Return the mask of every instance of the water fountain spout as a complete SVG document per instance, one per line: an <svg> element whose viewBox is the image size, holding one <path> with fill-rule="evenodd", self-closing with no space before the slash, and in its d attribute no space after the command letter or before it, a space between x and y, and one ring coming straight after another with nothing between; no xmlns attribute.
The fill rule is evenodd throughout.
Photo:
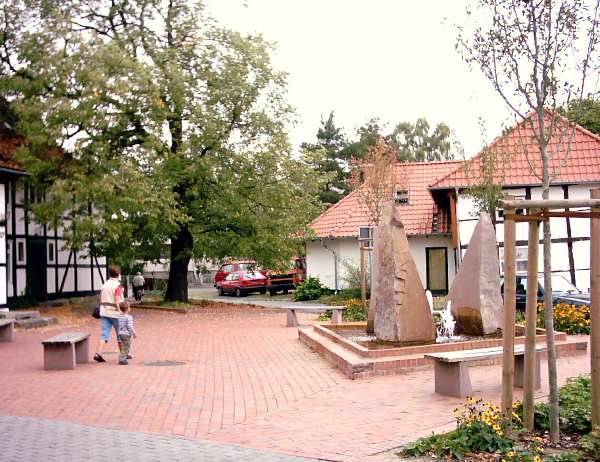
<svg viewBox="0 0 600 462"><path fill-rule="evenodd" d="M441 324L438 330L438 337L446 338L450 338L454 336L455 326L456 322L451 312L451 301L448 301L446 308L441 315Z"/></svg>

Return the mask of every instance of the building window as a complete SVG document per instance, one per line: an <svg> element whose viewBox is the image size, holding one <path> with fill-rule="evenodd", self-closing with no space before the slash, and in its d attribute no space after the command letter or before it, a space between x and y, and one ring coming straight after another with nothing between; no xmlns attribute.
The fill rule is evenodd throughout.
<svg viewBox="0 0 600 462"><path fill-rule="evenodd" d="M426 248L426 267L427 287L433 294L438 295L447 294L448 290L448 262L447 247L432 247L430 248Z"/></svg>
<svg viewBox="0 0 600 462"><path fill-rule="evenodd" d="M373 232L374 228L372 227L359 227L359 242L364 242L365 244L364 245L368 248L372 248L373 244Z"/></svg>
<svg viewBox="0 0 600 462"><path fill-rule="evenodd" d="M24 263L25 261L25 246L23 241L17 241L17 262L20 263Z"/></svg>
<svg viewBox="0 0 600 462"><path fill-rule="evenodd" d="M407 189L398 188L395 192L395 202L400 204L404 204L408 205L409 203L409 190Z"/></svg>
<svg viewBox="0 0 600 462"><path fill-rule="evenodd" d="M516 274L527 274L528 264L528 251L527 246L517 246L516 249ZM504 250L503 246L500 250L500 266L501 274L504 275Z"/></svg>
<svg viewBox="0 0 600 462"><path fill-rule="evenodd" d="M49 263L53 263L54 262L55 250L54 243L52 242L48 242L48 261Z"/></svg>

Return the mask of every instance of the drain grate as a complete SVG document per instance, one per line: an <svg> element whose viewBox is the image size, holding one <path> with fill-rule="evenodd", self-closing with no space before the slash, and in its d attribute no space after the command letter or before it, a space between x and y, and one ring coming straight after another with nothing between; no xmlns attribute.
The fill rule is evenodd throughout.
<svg viewBox="0 0 600 462"><path fill-rule="evenodd" d="M168 366L174 366L185 365L186 363L181 361L167 360L156 360L158 361L154 361L144 362L144 365L149 366L163 366L161 367Z"/></svg>

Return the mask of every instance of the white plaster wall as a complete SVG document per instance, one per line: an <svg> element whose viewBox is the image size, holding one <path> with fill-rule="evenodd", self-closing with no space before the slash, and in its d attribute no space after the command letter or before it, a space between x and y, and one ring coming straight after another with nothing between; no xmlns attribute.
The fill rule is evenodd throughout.
<svg viewBox="0 0 600 462"><path fill-rule="evenodd" d="M19 235L24 235L25 233L24 211L24 209L18 206L15 210L15 220L16 234Z"/></svg>
<svg viewBox="0 0 600 462"><path fill-rule="evenodd" d="M55 281L55 269L53 268L48 268L47 271L47 280L46 284L47 288L47 292L48 294L52 294L56 292Z"/></svg>
<svg viewBox="0 0 600 462"><path fill-rule="evenodd" d="M103 266L100 266L100 271L99 269L95 267L93 272L94 278L94 288L95 290L99 290L103 283L103 279L101 278L105 277Z"/></svg>
<svg viewBox="0 0 600 462"><path fill-rule="evenodd" d="M358 267L360 263L360 253L358 240L354 238L340 238L336 239L324 239L322 244L320 240L306 242L307 275L319 278L321 282L332 290L336 290L334 258L332 251L336 253L338 260L338 282L337 289L346 288L348 284L343 280L347 272L343 262L347 262ZM454 255L451 237L447 236L412 236L408 238L412 254L424 287L426 287L426 247L446 247L448 251L448 280L449 286L454 278Z"/></svg>
<svg viewBox="0 0 600 462"><path fill-rule="evenodd" d="M20 296L25 295L26 287L26 269L24 268L18 268L17 271L17 294L15 295Z"/></svg>
<svg viewBox="0 0 600 462"><path fill-rule="evenodd" d="M91 282L91 270L88 268L78 268L77 287L77 291L89 291L92 289Z"/></svg>

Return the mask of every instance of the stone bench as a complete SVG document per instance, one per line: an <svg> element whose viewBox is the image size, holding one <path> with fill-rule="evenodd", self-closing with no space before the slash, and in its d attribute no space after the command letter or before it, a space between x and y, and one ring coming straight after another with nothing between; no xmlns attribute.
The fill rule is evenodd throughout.
<svg viewBox="0 0 600 462"><path fill-rule="evenodd" d="M424 357L435 360L435 391L440 394L462 398L473 394L468 369L468 362L495 359L504 356L502 347L480 349L444 352L427 354ZM523 387L524 379L524 358L525 350L524 345L515 345L514 351L515 361L515 368L514 383L516 387ZM536 346L535 363L535 389L540 388L541 379L540 366L540 353L546 350L546 346Z"/></svg>
<svg viewBox="0 0 600 462"><path fill-rule="evenodd" d="M331 324L338 324L342 322L342 313L346 306L335 306L318 305L314 306L285 306L281 308L286 309L287 317L286 327L297 327L299 324L296 313L298 312L319 313L323 313L327 311L332 311Z"/></svg>
<svg viewBox="0 0 600 462"><path fill-rule="evenodd" d="M89 362L89 340L90 334L78 332L68 332L57 335L42 342L44 349L44 370L69 370L74 369L76 363L85 363Z"/></svg>
<svg viewBox="0 0 600 462"><path fill-rule="evenodd" d="M14 333L14 319L0 319L0 341L5 342L10 342L14 341L15 334Z"/></svg>

